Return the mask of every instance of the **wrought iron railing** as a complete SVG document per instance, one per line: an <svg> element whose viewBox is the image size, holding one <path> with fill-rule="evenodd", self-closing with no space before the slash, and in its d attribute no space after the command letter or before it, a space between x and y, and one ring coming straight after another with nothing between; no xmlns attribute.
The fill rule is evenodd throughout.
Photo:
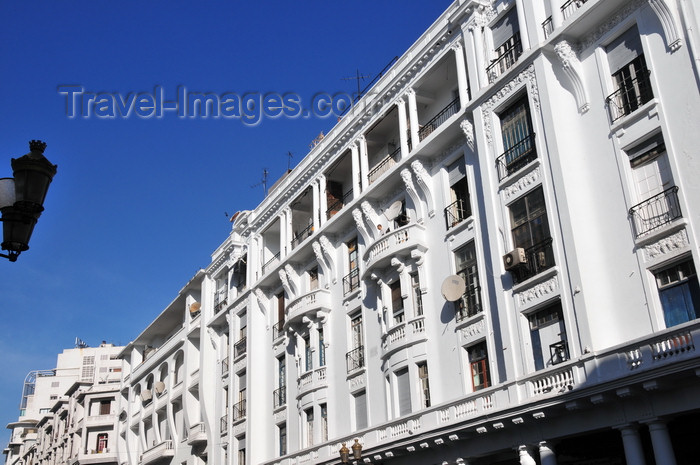
<svg viewBox="0 0 700 465"><path fill-rule="evenodd" d="M519 170L537 158L537 154L535 140L535 134L531 133L504 152L496 161L499 179L502 180L511 174Z"/></svg>
<svg viewBox="0 0 700 465"><path fill-rule="evenodd" d="M280 252L278 252L266 262L263 264L262 269L262 274L264 275L269 267L279 261L280 256Z"/></svg>
<svg viewBox="0 0 700 465"><path fill-rule="evenodd" d="M327 206L326 214L328 220L329 219L341 210L345 206L352 194L352 190L344 194L341 198L336 200Z"/></svg>
<svg viewBox="0 0 700 465"><path fill-rule="evenodd" d="M552 20L552 16L549 16L542 24L542 26L544 34L545 39L547 39L554 29L553 21Z"/></svg>
<svg viewBox="0 0 700 465"><path fill-rule="evenodd" d="M674 220L682 217L678 196L679 187L673 186L654 196L630 208L629 213L633 221L636 237L640 237L642 235L669 223Z"/></svg>
<svg viewBox="0 0 700 465"><path fill-rule="evenodd" d="M529 248L525 249L526 262L510 270L512 274L515 284L519 283L528 279L555 265L552 243L552 239L549 238Z"/></svg>
<svg viewBox="0 0 700 465"><path fill-rule="evenodd" d="M457 97L445 107L433 118L419 129L419 139L421 142L452 116L458 112L460 108L460 99Z"/></svg>
<svg viewBox="0 0 700 465"><path fill-rule="evenodd" d="M518 59L522 53L522 44L518 32L510 39L506 43L511 42L510 46L502 50L500 54L486 69L487 75L489 79L489 83L493 83L496 79L513 65Z"/></svg>
<svg viewBox="0 0 700 465"><path fill-rule="evenodd" d="M284 322L282 321L273 325L272 334L273 339L276 339L280 337L284 334Z"/></svg>
<svg viewBox="0 0 700 465"><path fill-rule="evenodd" d="M364 346L360 346L346 353L346 357L347 373L351 373L351 372L360 368L364 367Z"/></svg>
<svg viewBox="0 0 700 465"><path fill-rule="evenodd" d="M348 273L343 279L343 283L344 295L345 296L359 287L360 283L359 276L359 269L355 268Z"/></svg>
<svg viewBox="0 0 700 465"><path fill-rule="evenodd" d="M568 0L562 5L560 9L562 13L564 21L571 16L581 5L585 4L588 0ZM549 16L542 24L545 36L545 40L553 32L554 28L552 20L552 16Z"/></svg>
<svg viewBox="0 0 700 465"><path fill-rule="evenodd" d="M220 422L220 430L221 434L223 434L227 433L228 425L228 414L226 414L221 417Z"/></svg>
<svg viewBox="0 0 700 465"><path fill-rule="evenodd" d="M221 366L222 376L228 375L229 371L229 359L230 358L226 357L221 361Z"/></svg>
<svg viewBox="0 0 700 465"><path fill-rule="evenodd" d="M286 386L282 386L273 392L273 408L277 408L286 405Z"/></svg>
<svg viewBox="0 0 700 465"><path fill-rule="evenodd" d="M246 399L244 399L233 405L233 420L235 421L245 417L246 415Z"/></svg>
<svg viewBox="0 0 700 465"><path fill-rule="evenodd" d="M400 160L401 154L401 148L397 147L393 152L388 155L377 164L367 175L369 184L371 184L378 179L381 175L387 171L392 167Z"/></svg>
<svg viewBox="0 0 700 465"><path fill-rule="evenodd" d="M227 305L227 301L228 293L226 287L216 290L215 299L215 312L217 312L223 308Z"/></svg>
<svg viewBox="0 0 700 465"><path fill-rule="evenodd" d="M446 225L446 229L448 230L472 215L469 198L468 195L466 199L458 199L454 202L446 207L444 210Z"/></svg>
<svg viewBox="0 0 700 465"><path fill-rule="evenodd" d="M241 356L245 354L247 349L247 337L242 337L240 340L235 343L234 348L234 357L236 358Z"/></svg>
<svg viewBox="0 0 700 465"><path fill-rule="evenodd" d="M306 228L294 234L294 236L291 242L291 248L294 249L306 239L312 235L314 229L313 224L309 224Z"/></svg>
<svg viewBox="0 0 700 465"><path fill-rule="evenodd" d="M465 292L456 303L456 321L459 322L465 319L476 315L482 311L480 291L480 286L468 287Z"/></svg>
<svg viewBox="0 0 700 465"><path fill-rule="evenodd" d="M650 81L650 71L638 73L636 78L623 80L618 89L606 98L606 103L609 109L611 121L613 122L635 111L635 110L649 101L653 98L653 94Z"/></svg>

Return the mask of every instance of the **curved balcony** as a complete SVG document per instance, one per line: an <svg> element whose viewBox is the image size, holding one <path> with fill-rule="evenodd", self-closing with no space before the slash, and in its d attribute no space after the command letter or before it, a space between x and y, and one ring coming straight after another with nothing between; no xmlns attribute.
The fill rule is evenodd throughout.
<svg viewBox="0 0 700 465"><path fill-rule="evenodd" d="M298 398L311 391L317 390L327 386L326 366L322 366L322 367L309 371L301 375L298 379Z"/></svg>
<svg viewBox="0 0 700 465"><path fill-rule="evenodd" d="M187 440L187 444L190 445L202 444L207 442L206 428L204 423L201 422L196 424L190 428Z"/></svg>
<svg viewBox="0 0 700 465"><path fill-rule="evenodd" d="M149 449L143 452L141 456L140 464L145 465L169 458L174 456L174 449L172 440L167 440L157 444Z"/></svg>
<svg viewBox="0 0 700 465"><path fill-rule="evenodd" d="M325 289L317 289L306 294L290 302L286 309L285 330L290 324L301 322L304 316L315 316L316 312L320 310L330 311L331 305L330 292Z"/></svg>
<svg viewBox="0 0 700 465"><path fill-rule="evenodd" d="M385 267L389 265L393 257L406 256L410 254L412 250L417 249L421 251L427 250L425 243L425 231L422 225L415 223L411 223L393 231L388 232L368 247L364 257L366 265L363 275L365 275L373 269Z"/></svg>

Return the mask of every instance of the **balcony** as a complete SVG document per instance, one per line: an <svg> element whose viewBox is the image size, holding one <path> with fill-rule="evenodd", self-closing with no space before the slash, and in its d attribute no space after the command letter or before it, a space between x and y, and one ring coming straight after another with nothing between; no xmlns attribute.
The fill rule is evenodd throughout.
<svg viewBox="0 0 700 465"><path fill-rule="evenodd" d="M153 463L161 460L170 458L174 456L174 449L172 440L166 440L154 446L147 450L141 455L140 464L145 465Z"/></svg>
<svg viewBox="0 0 700 465"><path fill-rule="evenodd" d="M623 117L630 114L653 98L653 94L650 81L650 72L648 71L638 74L635 78L622 81L618 89L606 98L606 105L608 106L611 122L614 122Z"/></svg>
<svg viewBox="0 0 700 465"><path fill-rule="evenodd" d="M510 270L515 284L522 282L554 266L555 265L552 244L552 239L549 238L529 248L525 249L526 262L517 267Z"/></svg>
<svg viewBox="0 0 700 465"><path fill-rule="evenodd" d="M222 376L228 376L229 372L229 357L225 357L221 362L221 368Z"/></svg>
<svg viewBox="0 0 700 465"><path fill-rule="evenodd" d="M499 179L500 181L524 167L536 159L537 155L535 140L535 134L532 133L527 136L515 144L498 157L496 161Z"/></svg>
<svg viewBox="0 0 700 465"><path fill-rule="evenodd" d="M275 341L280 338L284 335L284 321L273 324L272 335L273 341Z"/></svg>
<svg viewBox="0 0 700 465"><path fill-rule="evenodd" d="M313 224L309 224L309 225L300 231L294 233L293 238L291 242L291 248L292 250L299 246L302 242L313 234Z"/></svg>
<svg viewBox="0 0 700 465"><path fill-rule="evenodd" d="M246 415L246 399L244 399L233 405L233 421L235 422L244 419Z"/></svg>
<svg viewBox="0 0 700 465"><path fill-rule="evenodd" d="M326 373L326 367L324 366L304 373L298 380L298 397L310 392L327 386Z"/></svg>
<svg viewBox="0 0 700 465"><path fill-rule="evenodd" d="M674 186L630 208L629 213L633 223L635 232L636 239L675 220L682 217L678 196L678 187Z"/></svg>
<svg viewBox="0 0 700 465"><path fill-rule="evenodd" d="M273 392L273 409L277 409L286 405L286 386L282 386Z"/></svg>
<svg viewBox="0 0 700 465"><path fill-rule="evenodd" d="M448 120L452 116L459 112L460 108L460 100L459 97L448 104L434 117L427 123L422 126L419 130L419 140L422 141L435 131L438 127Z"/></svg>
<svg viewBox="0 0 700 465"><path fill-rule="evenodd" d="M355 290L359 288L360 283L359 276L359 269L355 268L348 273L343 279L343 286L344 296L346 296Z"/></svg>
<svg viewBox="0 0 700 465"><path fill-rule="evenodd" d="M493 83L499 77L515 64L522 53L522 45L518 32L514 36L507 40L505 44L501 48L499 56L488 66L486 70L489 81L489 83Z"/></svg>
<svg viewBox="0 0 700 465"><path fill-rule="evenodd" d="M586 0L567 0L560 8L564 21L568 18L584 4L588 1ZM545 39L547 39L554 29L551 15L542 23L543 32L544 30Z"/></svg>
<svg viewBox="0 0 700 465"><path fill-rule="evenodd" d="M224 435L228 433L228 414L224 414L220 419L220 435Z"/></svg>
<svg viewBox="0 0 700 465"><path fill-rule="evenodd" d="M364 346L360 346L346 353L346 365L348 374L365 366L364 353Z"/></svg>
<svg viewBox="0 0 700 465"><path fill-rule="evenodd" d="M326 214L328 220L336 214L351 200L353 192L348 190L341 198L336 200L329 204L328 203Z"/></svg>
<svg viewBox="0 0 700 465"><path fill-rule="evenodd" d="M390 328L383 340L382 348L383 352L382 356L386 357L395 351L417 343L426 340L425 331L425 320L423 316L415 319L411 320L406 323L403 322Z"/></svg>
<svg viewBox="0 0 700 465"><path fill-rule="evenodd" d="M226 307L228 294L227 290L225 287L217 290L215 296L215 312L219 312L221 310Z"/></svg>
<svg viewBox="0 0 700 465"><path fill-rule="evenodd" d="M380 268L389 265L392 258L403 255L408 255L410 251L417 248L422 250L426 250L424 237L425 231L422 225L415 223L411 223L393 231L387 232L386 234L369 246L365 254L365 274L374 268Z"/></svg>
<svg viewBox="0 0 700 465"><path fill-rule="evenodd" d="M242 337L240 340L235 343L234 348L234 358L238 358L246 354L247 348L247 337Z"/></svg>
<svg viewBox="0 0 700 465"><path fill-rule="evenodd" d="M368 183L371 184L381 177L381 175L388 171L390 169L397 164L401 157L401 149L402 148L398 147L391 153L384 158L371 169L367 175L368 179Z"/></svg>
<svg viewBox="0 0 700 465"><path fill-rule="evenodd" d="M261 271L262 275L264 275L275 265L279 262L280 256L280 252L278 252L262 265L262 269Z"/></svg>
<svg viewBox="0 0 700 465"><path fill-rule="evenodd" d="M106 414L104 415L100 415L88 416L85 422L86 427L93 427L113 425L117 416L113 414Z"/></svg>
<svg viewBox="0 0 700 465"><path fill-rule="evenodd" d="M472 215L469 197L466 199L459 199L446 207L445 206L444 212L446 225L446 229L449 230Z"/></svg>
<svg viewBox="0 0 700 465"><path fill-rule="evenodd" d="M315 316L319 310L326 310L330 311L331 305L330 292L325 289L317 289L306 294L290 302L286 309L285 324L285 328L296 322L300 322L304 316Z"/></svg>
<svg viewBox="0 0 700 465"><path fill-rule="evenodd" d="M468 287L457 303L456 310L456 320L458 323L478 314L482 311L480 292L480 286Z"/></svg>
<svg viewBox="0 0 700 465"><path fill-rule="evenodd" d="M187 440L187 444L193 446L191 445L203 444L207 442L206 429L204 423L201 422L194 425L190 428Z"/></svg>
<svg viewBox="0 0 700 465"><path fill-rule="evenodd" d="M76 465L87 465L109 463L117 463L117 454L114 448L106 448L101 451L90 450L84 453L83 452L79 453L77 459L73 463Z"/></svg>

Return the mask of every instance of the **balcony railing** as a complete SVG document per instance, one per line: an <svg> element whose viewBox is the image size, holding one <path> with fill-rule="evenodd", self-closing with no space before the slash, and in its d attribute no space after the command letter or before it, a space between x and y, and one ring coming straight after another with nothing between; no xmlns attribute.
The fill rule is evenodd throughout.
<svg viewBox="0 0 700 465"><path fill-rule="evenodd" d="M235 421L244 418L246 415L246 400L244 399L233 405L233 420Z"/></svg>
<svg viewBox="0 0 700 465"><path fill-rule="evenodd" d="M147 464L161 460L167 457L172 457L174 454L173 440L165 440L155 445L149 449L145 451L141 456L141 464Z"/></svg>
<svg viewBox="0 0 700 465"><path fill-rule="evenodd" d="M446 229L448 230L467 218L472 214L468 195L466 199L458 199L454 202L446 207L444 210L446 225Z"/></svg>
<svg viewBox="0 0 700 465"><path fill-rule="evenodd" d="M346 357L347 373L351 373L351 372L360 368L364 367L364 348L365 347L361 346L357 348L346 353Z"/></svg>
<svg viewBox="0 0 700 465"><path fill-rule="evenodd" d="M460 108L460 101L459 97L451 102L445 107L434 117L427 123L420 128L419 133L419 139L421 142L452 116L458 112Z"/></svg>
<svg viewBox="0 0 700 465"><path fill-rule="evenodd" d="M245 354L247 349L247 338L243 336L240 340L235 343L234 348L234 357L237 358Z"/></svg>
<svg viewBox="0 0 700 465"><path fill-rule="evenodd" d="M222 435L227 433L228 427L228 414L226 414L221 417L220 422L220 432Z"/></svg>
<svg viewBox="0 0 700 465"><path fill-rule="evenodd" d="M636 237L640 236L665 225L677 219L682 217L678 196L678 187L674 186L630 208L629 213L633 221Z"/></svg>
<svg viewBox="0 0 700 465"><path fill-rule="evenodd" d="M312 223L302 230L294 234L294 236L291 242L291 248L294 249L306 239L312 235L314 229Z"/></svg>
<svg viewBox="0 0 700 465"><path fill-rule="evenodd" d="M568 0L560 7L564 21L573 14L581 6L587 2L587 0ZM546 39L553 32L554 28L551 15L542 24L542 25Z"/></svg>
<svg viewBox="0 0 700 465"><path fill-rule="evenodd" d="M549 238L529 248L525 249L526 262L523 264L511 270L512 275L515 283L519 283L528 279L555 265L552 244L552 239Z"/></svg>
<svg viewBox="0 0 700 465"><path fill-rule="evenodd" d="M280 257L280 251L273 256L266 262L263 264L262 269L262 275L265 275L266 271L268 271L270 267L278 262Z"/></svg>
<svg viewBox="0 0 700 465"><path fill-rule="evenodd" d="M326 214L328 220L341 210L348 202L353 193L352 190L343 195L341 199L336 200L327 206Z"/></svg>
<svg viewBox="0 0 700 465"><path fill-rule="evenodd" d="M228 375L229 371L229 359L230 358L226 357L221 361L222 375L223 376L224 376Z"/></svg>
<svg viewBox="0 0 700 465"><path fill-rule="evenodd" d="M487 75L489 79L489 83L493 83L496 79L511 67L518 59L522 53L522 45L519 35L519 31L505 43L512 43L509 47L504 48L501 52L498 58L494 60L486 69Z"/></svg>
<svg viewBox="0 0 700 465"><path fill-rule="evenodd" d="M343 282L344 296L346 296L351 292L358 288L360 284L359 275L359 269L355 268L343 278Z"/></svg>
<svg viewBox="0 0 700 465"><path fill-rule="evenodd" d="M187 439L187 443L191 445L197 443L206 442L207 438L206 433L206 429L205 424L200 422L190 427L189 432Z"/></svg>
<svg viewBox="0 0 700 465"><path fill-rule="evenodd" d="M272 329L272 334L273 340L275 340L281 337L284 333L284 321L282 321L275 324Z"/></svg>
<svg viewBox="0 0 700 465"><path fill-rule="evenodd" d="M479 285L475 287L468 288L464 294L461 297L457 304L456 311L456 321L459 322L465 319L476 315L482 311L480 289Z"/></svg>
<svg viewBox="0 0 700 465"><path fill-rule="evenodd" d="M398 146L393 152L388 155L377 164L367 175L369 184L371 184L377 180L381 175L387 171L397 163L400 159L401 155L401 150Z"/></svg>
<svg viewBox="0 0 700 465"><path fill-rule="evenodd" d="M215 311L217 312L223 308L227 305L227 299L228 293L226 288L221 288L216 291L215 300Z"/></svg>
<svg viewBox="0 0 700 465"><path fill-rule="evenodd" d="M511 174L519 170L537 158L537 154L535 140L535 134L531 133L511 147L496 159L499 181L502 180Z"/></svg>
<svg viewBox="0 0 700 465"><path fill-rule="evenodd" d="M619 89L606 98L606 103L609 109L611 121L614 122L622 117L630 114L653 98L653 94L650 81L650 73L647 69L647 71L640 73L634 79L627 79L621 82Z"/></svg>
<svg viewBox="0 0 700 465"><path fill-rule="evenodd" d="M277 408L286 405L286 386L282 386L273 392L273 408Z"/></svg>

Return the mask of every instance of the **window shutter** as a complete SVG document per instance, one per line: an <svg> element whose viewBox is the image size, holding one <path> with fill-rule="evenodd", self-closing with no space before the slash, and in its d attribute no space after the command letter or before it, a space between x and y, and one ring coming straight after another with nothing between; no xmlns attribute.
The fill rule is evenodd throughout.
<svg viewBox="0 0 700 465"><path fill-rule="evenodd" d="M458 161L450 165L447 170L448 171L449 185L452 186L460 180L466 176L466 167L463 160L460 158Z"/></svg>
<svg viewBox="0 0 700 465"><path fill-rule="evenodd" d="M367 392L363 391L355 396L354 401L355 405L356 429L362 429L366 428L368 424L367 419L367 412L366 393Z"/></svg>
<svg viewBox="0 0 700 465"><path fill-rule="evenodd" d="M636 25L629 29L611 43L606 49L611 73L614 74L626 65L643 53L642 45L637 27Z"/></svg>
<svg viewBox="0 0 700 465"><path fill-rule="evenodd" d="M396 372L399 407L399 414L402 416L411 413L411 400L409 376L408 369L405 368Z"/></svg>
<svg viewBox="0 0 700 465"><path fill-rule="evenodd" d="M509 12L492 27L492 35L494 48L497 48L504 44L508 39L515 35L515 33L519 31L516 8L514 6Z"/></svg>

